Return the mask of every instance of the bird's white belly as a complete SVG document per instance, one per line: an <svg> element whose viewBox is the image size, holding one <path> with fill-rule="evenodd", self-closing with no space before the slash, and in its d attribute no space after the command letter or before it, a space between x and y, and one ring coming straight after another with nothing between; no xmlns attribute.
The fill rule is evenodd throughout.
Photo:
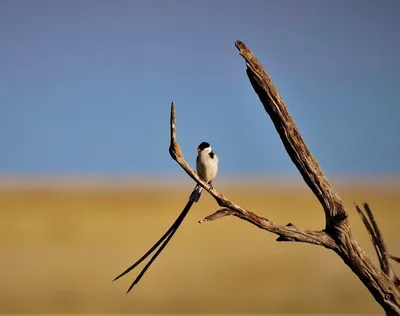
<svg viewBox="0 0 400 316"><path fill-rule="evenodd" d="M218 169L218 157L217 159L216 155L214 159L206 158L200 156L196 163L196 165L197 171L201 179L207 183L211 181L216 177Z"/></svg>

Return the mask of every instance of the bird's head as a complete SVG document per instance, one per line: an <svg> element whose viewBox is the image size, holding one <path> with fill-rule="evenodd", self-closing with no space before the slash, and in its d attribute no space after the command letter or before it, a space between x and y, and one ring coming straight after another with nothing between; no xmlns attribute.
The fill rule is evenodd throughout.
<svg viewBox="0 0 400 316"><path fill-rule="evenodd" d="M209 143L205 142L203 142L197 147L197 151L198 153L203 152L208 153L212 152L212 149Z"/></svg>

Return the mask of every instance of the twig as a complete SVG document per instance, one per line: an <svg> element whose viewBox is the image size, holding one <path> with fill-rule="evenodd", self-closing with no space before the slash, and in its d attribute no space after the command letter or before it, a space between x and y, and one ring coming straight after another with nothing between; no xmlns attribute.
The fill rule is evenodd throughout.
<svg viewBox="0 0 400 316"><path fill-rule="evenodd" d="M356 203L355 205L356 209L363 222L363 223L366 228L371 240L372 244L373 244L381 266L381 269L387 274L384 269L384 265L382 257L382 253L379 246L379 241L372 226L369 221L369 220L358 205Z"/></svg>
<svg viewBox="0 0 400 316"><path fill-rule="evenodd" d="M395 261L399 263L400 263L400 257L396 257L391 255L390 258Z"/></svg>
<svg viewBox="0 0 400 316"><path fill-rule="evenodd" d="M382 270L394 283L398 288L400 280L396 275L390 264L390 258L395 259L393 258L400 259L390 255L387 249L386 243L384 241L383 236L378 226L372 211L368 203L363 203L365 214L364 213L359 206L355 204L356 209L362 220L366 228L372 242L375 248L380 265Z"/></svg>

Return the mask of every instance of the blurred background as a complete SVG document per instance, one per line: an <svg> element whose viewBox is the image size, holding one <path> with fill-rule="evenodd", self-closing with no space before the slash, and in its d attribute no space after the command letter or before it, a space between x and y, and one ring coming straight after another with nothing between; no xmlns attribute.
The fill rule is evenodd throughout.
<svg viewBox="0 0 400 316"><path fill-rule="evenodd" d="M273 126L247 79L244 63L233 44L239 38L256 54L280 91L311 150L344 202L356 237L376 262L374 249L352 203L369 202L392 254L399 256L400 146L398 127L400 88L400 41L398 36L400 4L397 0L375 1L278 0L274 1L192 1L86 0L56 1L0 0L0 280L0 313L179 313L350 314L381 313L381 309L360 281L334 253L311 245L275 242L276 237L236 218L227 218L201 225L196 222L218 209L216 203L207 194L196 204L176 235L139 284L128 296L124 293L136 276L136 271L112 284L112 279L140 257L168 228L183 208L194 184L169 156L169 110L172 99L176 103L178 138L187 161L194 165L197 145L202 141L209 141L220 158L220 172L213 186L239 204L274 221L318 230L324 228L324 216L321 208L287 155Z"/></svg>

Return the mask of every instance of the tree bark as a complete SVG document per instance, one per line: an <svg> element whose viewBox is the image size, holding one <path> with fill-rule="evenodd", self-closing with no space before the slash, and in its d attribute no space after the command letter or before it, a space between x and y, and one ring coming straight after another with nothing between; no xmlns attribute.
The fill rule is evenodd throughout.
<svg viewBox="0 0 400 316"><path fill-rule="evenodd" d="M171 135L169 152L171 156L185 171L190 177L204 188L216 201L222 208L203 219L200 223L209 222L230 215L235 216L272 233L279 235L276 241L291 241L307 243L321 246L335 251L359 278L388 315L400 315L400 294L398 288L399 279L395 275L389 264L389 258L395 260L400 258L390 256L384 243L383 238L368 206L366 210L366 215L356 206L376 248L382 269L376 265L358 244L351 231L347 213L341 200L329 182L318 163L309 150L287 107L274 84L257 59L242 41L236 41L235 45L246 62L246 72L253 87L275 127L289 156L298 169L304 180L319 201L324 212L326 221L324 230L314 231L297 227L292 224L282 225L257 215L233 202L203 181L184 159L176 135L176 127L175 104L171 103Z"/></svg>
<svg viewBox="0 0 400 316"><path fill-rule="evenodd" d="M246 72L255 91L274 124L289 155L308 185L323 207L326 219L326 226L325 230L335 241L338 246L334 250L361 280L388 315L400 315L400 295L395 285L382 270L378 268L361 248L353 236L349 224L346 211L341 200L333 190L318 164L308 149L280 94L258 60L242 41L236 41L235 45L246 62Z"/></svg>

